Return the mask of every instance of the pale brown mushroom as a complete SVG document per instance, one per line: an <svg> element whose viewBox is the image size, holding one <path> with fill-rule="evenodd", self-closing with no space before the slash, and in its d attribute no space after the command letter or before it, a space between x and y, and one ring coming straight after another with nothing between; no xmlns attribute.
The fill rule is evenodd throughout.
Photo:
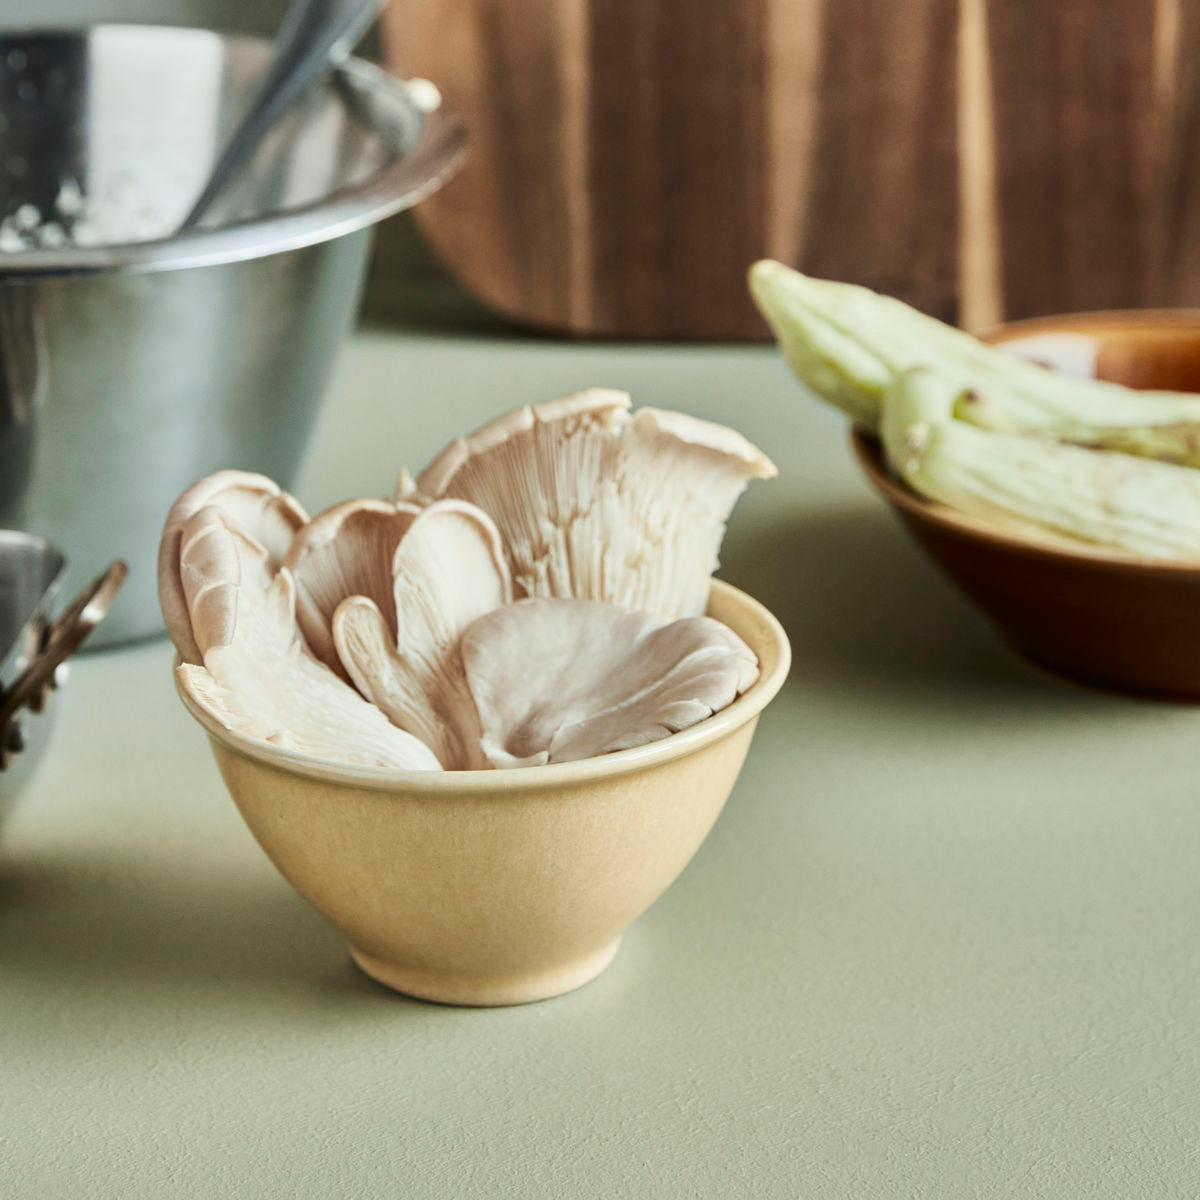
<svg viewBox="0 0 1200 1200"><path fill-rule="evenodd" d="M392 562L397 548L421 509L413 504L363 499L342 502L316 515L295 535L283 561L295 578L297 593L297 617L300 628L314 654L345 679L349 678L335 648L331 626L336 607L349 596L366 596L382 609L394 639L395 633Z"/></svg>
<svg viewBox="0 0 1200 1200"><path fill-rule="evenodd" d="M432 747L447 769L469 769L488 765L479 748L479 723L456 652L461 632L477 617L512 601L511 581L495 524L480 509L459 500L440 500L419 511L393 555L391 620L371 596L355 595L342 601L333 615L332 633L339 657L358 690L400 727L409 730Z"/></svg>
<svg viewBox="0 0 1200 1200"><path fill-rule="evenodd" d="M340 763L417 770L438 770L441 766L433 752L415 736L399 729L308 651L295 622L295 586L290 570L283 566L272 574L266 550L214 506L195 513L180 529L180 577L190 625L204 664L181 663L177 669L184 692L224 727L280 747Z"/></svg>
<svg viewBox="0 0 1200 1200"><path fill-rule="evenodd" d="M646 408L631 417L626 393L595 389L507 414L447 446L415 482L416 497L456 496L488 511L501 531L518 595L592 599L668 617L699 615L706 608L709 583L729 513L748 480L777 474L769 459L733 430L681 414Z"/></svg>
<svg viewBox="0 0 1200 1200"><path fill-rule="evenodd" d="M481 616L466 629L459 645L467 682L480 719L482 748L494 767L514 767L582 759L655 741L702 721L728 705L758 679L758 662L750 648L727 626L704 616L670 621L599 602L570 599L526 599Z"/></svg>
<svg viewBox="0 0 1200 1200"><path fill-rule="evenodd" d="M190 487L173 504L166 517L159 547L157 574L160 605L167 629L184 662L200 663L201 653L191 629L180 573L180 538L183 527L193 516L206 507L214 507L243 534L260 546L272 571L279 565L296 531L308 521L307 514L295 499L265 476L237 470L222 470L206 477Z"/></svg>
<svg viewBox="0 0 1200 1200"><path fill-rule="evenodd" d="M262 476L222 471L187 490L168 515L160 548L159 583L164 615L183 660L179 676L189 695L229 728L331 760L423 769L460 769L567 761L643 744L690 726L724 707L757 679L757 661L741 639L703 613L727 517L749 479L776 474L770 460L734 431L678 413L646 408L632 415L626 393L594 389L504 415L447 447L415 482L403 471L392 501L350 500L309 519L295 501Z"/></svg>
<svg viewBox="0 0 1200 1200"><path fill-rule="evenodd" d="M719 552L730 513L751 478L773 478L778 472L771 460L735 430L682 413L644 407L635 413L622 438L616 468L616 488L621 516L613 523L605 553L618 561L614 571L618 581L610 594L601 598L662 616L691 616L705 613L712 575L719 565Z"/></svg>

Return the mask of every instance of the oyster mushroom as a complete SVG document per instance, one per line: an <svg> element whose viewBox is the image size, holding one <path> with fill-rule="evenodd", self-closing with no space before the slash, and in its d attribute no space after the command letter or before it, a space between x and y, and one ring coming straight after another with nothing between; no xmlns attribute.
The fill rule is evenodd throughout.
<svg viewBox="0 0 1200 1200"><path fill-rule="evenodd" d="M332 634L340 659L358 689L398 726L420 737L449 769L470 769L488 766L479 746L479 721L456 649L463 630L479 616L511 602L511 581L496 527L483 511L460 500L439 500L418 512L390 561L393 581L390 621L372 597L352 595L339 604L333 616Z"/></svg>
<svg viewBox="0 0 1200 1200"><path fill-rule="evenodd" d="M225 727L287 749L342 763L420 770L439 770L441 765L431 750L417 738L395 727L381 713L310 654L295 623L295 586L290 570L284 566L273 572L270 554L217 507L207 507L194 514L180 529L180 578L191 631L204 664L181 663L177 669L183 691Z"/></svg>
<svg viewBox="0 0 1200 1200"><path fill-rule="evenodd" d="M552 401L519 409L492 420L469 436L452 441L416 479L416 495L427 497L456 496L479 506L495 520L504 542L518 593L525 595L603 598L606 591L604 551L605 535L615 517L613 479L620 429L628 422L629 394L605 389L592 389Z"/></svg>
<svg viewBox="0 0 1200 1200"><path fill-rule="evenodd" d="M501 531L517 591L525 596L593 599L668 617L702 614L728 514L749 479L777 473L769 460L733 430L679 414L645 408L631 418L627 393L595 389L503 415L469 436L451 443L416 480L417 497L453 496L469 500L490 514Z"/></svg>
<svg viewBox="0 0 1200 1200"><path fill-rule="evenodd" d="M467 681L481 722L483 750L490 764L499 768L577 760L649 743L700 722L729 704L758 679L757 657L733 631L709 617L690 617L671 621L592 600L527 598L478 618L465 630L459 646Z"/></svg>
<svg viewBox="0 0 1200 1200"><path fill-rule="evenodd" d="M383 609L394 641L395 634L392 563L397 547L421 509L412 504L360 499L347 501L323 511L297 532L282 562L294 575L297 597L296 614L301 631L316 656L345 679L349 678L335 648L331 626L336 607L349 596L366 596Z"/></svg>
<svg viewBox="0 0 1200 1200"><path fill-rule="evenodd" d="M617 559L610 594L598 597L661 616L690 616L705 613L712 574L719 566L719 551L731 510L751 479L775 477L777 470L773 463L744 437L730 428L677 412L644 407L636 412L622 439L616 470L616 488L621 504L621 519L612 527L606 556Z"/></svg>
<svg viewBox="0 0 1200 1200"><path fill-rule="evenodd" d="M262 549L272 571L279 565L294 535L308 520L306 512L294 498L265 476L237 470L221 470L202 479L182 493L168 512L160 541L157 571L160 605L168 631L184 662L201 662L201 651L192 632L180 572L180 540L183 526L203 508L212 506Z"/></svg>

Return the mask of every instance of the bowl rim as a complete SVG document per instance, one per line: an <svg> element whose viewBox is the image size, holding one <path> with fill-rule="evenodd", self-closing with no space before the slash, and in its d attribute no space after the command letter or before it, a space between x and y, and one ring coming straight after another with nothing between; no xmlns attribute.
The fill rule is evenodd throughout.
<svg viewBox="0 0 1200 1200"><path fill-rule="evenodd" d="M726 615L719 618L741 636L756 629L763 635L755 640L769 646L771 655L764 663L760 654L760 675L753 685L726 708L691 727L642 746L576 761L535 766L486 770L419 771L332 764L227 729L197 705L182 689L177 671L172 671L176 691L190 715L205 729L211 741L236 754L285 773L306 779L386 792L437 792L461 794L517 793L583 783L656 767L686 756L728 736L758 716L781 689L791 666L791 647L779 620L759 601L722 580L713 579L710 594L710 611L714 606Z"/></svg>
<svg viewBox="0 0 1200 1200"><path fill-rule="evenodd" d="M1152 328L1164 330L1200 326L1200 307L1178 307L1172 308L1120 309L1092 309L1014 319L988 328L974 334L978 339L989 344L996 344L1044 332L1071 333L1088 333L1107 326L1121 325L1141 328L1140 333Z"/></svg>
<svg viewBox="0 0 1200 1200"><path fill-rule="evenodd" d="M1076 545L1066 539L1051 541L1007 531L991 522L959 513L950 507L924 498L890 474L878 435L856 423L850 429L851 446L858 465L875 491L904 515L965 538L1060 565L1183 581L1200 581L1200 562L1182 562L1138 556L1084 543ZM1083 334L1108 325L1140 326L1144 330L1195 327L1200 336L1200 308L1090 310L1026 318L1003 323L976 335L983 343L998 344L1044 333Z"/></svg>
<svg viewBox="0 0 1200 1200"><path fill-rule="evenodd" d="M424 79L401 80L382 67L361 58L349 57L334 70L383 99L394 110L416 111L421 117L421 132L409 151L357 184L349 184L307 204L213 228L202 228L147 241L0 253L0 281L15 282L73 275L143 273L223 265L301 249L355 233L415 204L440 187L462 162L467 140L464 122L442 110L437 87ZM108 21L95 23L5 31L0 37L87 37L109 30L162 32L173 36L217 38L222 44L248 44L270 48L270 39L245 33L135 21Z"/></svg>

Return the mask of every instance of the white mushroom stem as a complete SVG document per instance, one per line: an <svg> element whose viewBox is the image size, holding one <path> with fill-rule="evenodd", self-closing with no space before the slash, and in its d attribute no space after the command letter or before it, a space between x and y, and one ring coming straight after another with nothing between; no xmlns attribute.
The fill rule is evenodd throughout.
<svg viewBox="0 0 1200 1200"><path fill-rule="evenodd" d="M307 522L307 514L297 501L265 476L236 470L222 470L206 477L190 487L173 504L166 517L160 542L157 573L160 604L168 632L184 662L200 663L201 654L191 628L180 572L180 540L183 526L202 509L213 506L227 521L260 546L271 571L279 565L296 531Z"/></svg>
<svg viewBox="0 0 1200 1200"><path fill-rule="evenodd" d="M281 567L271 579L265 552L224 519L214 507L197 513L181 532L185 555L183 566L190 621L203 651L203 666L184 662L177 670L186 693L224 727L281 747L336 762L417 770L440 770L440 762L423 742L390 724L385 717L309 653L294 622L295 589L290 570Z"/></svg>
<svg viewBox="0 0 1200 1200"><path fill-rule="evenodd" d="M398 545L421 510L412 504L362 499L340 503L314 517L294 538L283 562L293 573L297 588L297 618L302 632L314 654L342 677L348 679L332 637L332 619L337 606L349 596L361 595L372 599L386 615L394 637L392 560Z"/></svg>
<svg viewBox="0 0 1200 1200"><path fill-rule="evenodd" d="M431 746L448 769L470 769L488 765L479 748L479 723L456 650L462 631L477 617L512 601L511 583L496 527L483 511L458 500L440 500L422 510L397 548L392 563L394 624L385 621L378 605L365 596L349 597L335 611L331 630L338 653L356 687L398 726L408 730Z"/></svg>
<svg viewBox="0 0 1200 1200"><path fill-rule="evenodd" d="M594 601L529 599L498 609L476 620L463 634L460 650L470 691L481 720L483 749L492 766L500 768L577 760L648 743L698 723L729 704L758 678L758 662L750 648L726 626L705 616L668 621Z"/></svg>

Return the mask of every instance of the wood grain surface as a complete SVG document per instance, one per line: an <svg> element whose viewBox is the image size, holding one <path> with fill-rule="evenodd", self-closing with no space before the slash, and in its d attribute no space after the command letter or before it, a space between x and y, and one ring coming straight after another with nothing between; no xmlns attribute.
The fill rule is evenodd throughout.
<svg viewBox="0 0 1200 1200"><path fill-rule="evenodd" d="M491 308L533 325L596 335L757 339L767 335L745 292L745 267L767 254L819 275L865 283L971 328L1056 311L1200 302L1200 4L1182 0L763 0L694 0L685 8L665 0L392 0L384 28L394 69L431 78L472 125L473 156L460 177L421 206L418 217L440 257Z"/></svg>

